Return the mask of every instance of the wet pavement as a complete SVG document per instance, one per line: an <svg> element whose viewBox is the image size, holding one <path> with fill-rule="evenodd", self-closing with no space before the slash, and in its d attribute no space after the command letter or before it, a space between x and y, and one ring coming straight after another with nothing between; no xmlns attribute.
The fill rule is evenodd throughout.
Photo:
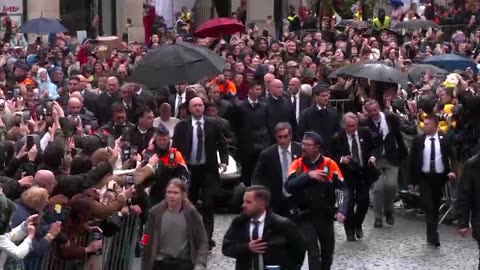
<svg viewBox="0 0 480 270"><path fill-rule="evenodd" d="M396 215L395 225L382 228L373 228L373 216L370 211L364 225L364 239L354 242L346 242L342 226L336 223L336 249L334 257L334 263L332 269L351 270L418 270L472 270L477 269L478 259L478 249L475 241L470 237L465 239L460 237L453 226L440 225L439 229L441 244L441 248L433 248L425 244L425 224L422 217L414 216L398 211ZM223 236L232 221L233 215L217 215L215 221L215 233L214 238L217 244L212 252L207 269L216 270L234 270L234 260L221 255L221 244ZM139 259L136 259L133 269L140 269ZM308 270L306 260L303 269Z"/></svg>

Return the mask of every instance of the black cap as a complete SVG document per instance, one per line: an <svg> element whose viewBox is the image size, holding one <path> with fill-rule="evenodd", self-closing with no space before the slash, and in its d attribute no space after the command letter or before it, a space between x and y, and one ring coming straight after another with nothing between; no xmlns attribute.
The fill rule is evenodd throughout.
<svg viewBox="0 0 480 270"><path fill-rule="evenodd" d="M309 131L305 132L303 139L310 139L314 141L314 143L321 147L323 146L324 142L321 136L317 133L313 131Z"/></svg>
<svg viewBox="0 0 480 270"><path fill-rule="evenodd" d="M161 122L157 128L155 128L155 134L159 136L167 136L169 135L169 131L168 128L166 128Z"/></svg>
<svg viewBox="0 0 480 270"><path fill-rule="evenodd" d="M321 93L325 92L330 91L329 86L329 85L321 83L319 84L317 84L312 90L312 94L316 96L320 94Z"/></svg>

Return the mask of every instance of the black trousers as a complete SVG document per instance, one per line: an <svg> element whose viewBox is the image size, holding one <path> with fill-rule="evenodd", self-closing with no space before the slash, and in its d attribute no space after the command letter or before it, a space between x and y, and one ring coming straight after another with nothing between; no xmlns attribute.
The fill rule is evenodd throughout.
<svg viewBox="0 0 480 270"><path fill-rule="evenodd" d="M309 270L330 270L333 262L333 256L335 245L333 218L324 217L326 218L306 218L298 224L305 241L307 249Z"/></svg>
<svg viewBox="0 0 480 270"><path fill-rule="evenodd" d="M350 179L346 179L346 182L348 190L349 198L347 211L345 223L345 230L354 232L356 228L361 228L368 210L369 206L369 195L370 183L366 181L366 177L359 173L358 174L352 175Z"/></svg>
<svg viewBox="0 0 480 270"><path fill-rule="evenodd" d="M252 186L251 185L252 178L258 159L259 153L251 153L249 154L244 154L240 155L241 172L242 180L246 187Z"/></svg>
<svg viewBox="0 0 480 270"><path fill-rule="evenodd" d="M219 175L218 171L205 165L188 165L191 173L191 178L189 190L189 199L195 206L199 199L203 202L199 210L202 215L204 224L208 238L211 240L213 235L214 227L214 197L218 190L219 186Z"/></svg>
<svg viewBox="0 0 480 270"><path fill-rule="evenodd" d="M443 190L446 182L446 174L422 174L419 184L420 195L420 199L422 203L426 216L426 233L427 241L431 242L434 241L438 241L438 230L439 214L439 210L441 203L441 199L443 194Z"/></svg>

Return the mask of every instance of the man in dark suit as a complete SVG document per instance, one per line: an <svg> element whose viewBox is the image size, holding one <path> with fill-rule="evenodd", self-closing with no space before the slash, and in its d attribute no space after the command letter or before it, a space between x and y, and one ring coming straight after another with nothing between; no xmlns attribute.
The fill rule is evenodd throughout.
<svg viewBox="0 0 480 270"><path fill-rule="evenodd" d="M439 119L434 115L428 115L424 120L424 134L418 135L413 139L410 157L410 168L411 178L415 184L419 184L420 194L420 198L423 203L426 214L427 230L426 240L428 244L436 247L440 246L438 231L439 208L440 208L444 185L449 180L453 180L456 178L455 169L455 160L453 155L451 146L443 135L438 130Z"/></svg>
<svg viewBox="0 0 480 270"><path fill-rule="evenodd" d="M275 140L275 128L278 123L283 122L288 122L292 127L294 133L296 130L297 122L295 117L295 113L291 104L287 98L283 96L283 84L281 80L274 79L270 84L270 94L265 100L267 107L267 112L268 128L272 144Z"/></svg>
<svg viewBox="0 0 480 270"><path fill-rule="evenodd" d="M239 105L235 107L233 117L232 124L238 140L238 154L241 165L241 173L244 184L247 186L251 186L251 180L260 152L270 146L270 139L267 127L267 106L258 100L262 92L261 84L257 82L252 82L249 86L249 97Z"/></svg>
<svg viewBox="0 0 480 270"><path fill-rule="evenodd" d="M231 121L231 115L233 107L232 103L229 102L223 99L222 99L220 91L217 85L213 83L208 89L208 96L211 102L215 104L218 111L218 115L222 118Z"/></svg>
<svg viewBox="0 0 480 270"><path fill-rule="evenodd" d="M362 225L369 206L369 190L372 183L369 167L375 165L376 158L372 156L374 148L374 144L372 135L369 129L365 127L358 127L359 119L357 115L350 112L345 114L343 118L344 128L336 133L332 138L331 143L331 151L333 158L339 165L345 180L350 197L344 226L348 242L363 238L363 230Z"/></svg>
<svg viewBox="0 0 480 270"><path fill-rule="evenodd" d="M97 118L100 125L104 125L108 123L112 118L112 112L111 108L113 104L120 101L121 97L119 91L119 80L115 77L110 77L107 81L107 90L98 96L96 100L96 107L94 113Z"/></svg>
<svg viewBox="0 0 480 270"><path fill-rule="evenodd" d="M175 127L172 146L179 150L185 158L189 169L191 172L191 180L189 194L189 198L192 203L196 204L200 193L202 202L202 214L204 223L210 242L210 249L216 244L212 241L212 236L214 229L214 207L213 202L214 196L219 186L220 179L219 174L219 167L225 172L228 161L228 155L225 140L220 128L213 119L204 117L204 104L202 98L196 97L189 101L188 107L191 117L180 122ZM221 165L218 164L217 155L217 151L220 155Z"/></svg>
<svg viewBox="0 0 480 270"><path fill-rule="evenodd" d="M287 199L291 196L285 191L284 186L288 176L288 170L293 160L294 160L301 156L302 152L301 144L292 141L293 132L290 123L282 122L276 125L275 129L275 133L277 144L273 145L261 152L252 179L252 183L255 185L262 185L267 187L271 192L272 197L270 205L272 211L283 216L288 216L290 210L288 207L289 203Z"/></svg>
<svg viewBox="0 0 480 270"><path fill-rule="evenodd" d="M179 114L178 116L180 106L187 101L186 96L186 89L188 85L186 84L180 84L177 86L175 86L176 92L175 94L170 96L169 98L169 102L171 106L172 110L172 116L180 119Z"/></svg>
<svg viewBox="0 0 480 270"><path fill-rule="evenodd" d="M246 189L243 202L243 214L233 220L229 228L224 237L222 249L222 253L226 256L231 257L236 259L236 265L235 270L263 270L270 266L278 266L283 270L296 270L300 269L304 259L306 249L301 233L294 223L287 219L277 215L267 210L270 199L270 193L268 189L263 186L251 186Z"/></svg>
<svg viewBox="0 0 480 270"><path fill-rule="evenodd" d="M480 249L480 181L478 181L478 169L480 166L480 153L477 149L477 154L466 161L459 182L457 193L457 200L455 209L458 214L458 232L463 237L467 237L471 234L476 241ZM480 265L479 263L478 269L480 269ZM476 145L480 147L480 144ZM473 226L470 228L470 224Z"/></svg>
<svg viewBox="0 0 480 270"><path fill-rule="evenodd" d="M314 87L312 91L314 96L315 104L306 110L301 114L297 130L297 138L303 138L306 131L314 131L322 137L324 141L324 149L329 150L330 141L331 137L341 128L338 113L329 106L330 96L330 91L327 85L319 84Z"/></svg>
<svg viewBox="0 0 480 270"><path fill-rule="evenodd" d="M302 113L311 106L312 102L312 98L303 94L300 92L301 84L299 79L297 78L292 78L289 82L288 88L289 98L293 108L297 122L297 124L299 120Z"/></svg>
<svg viewBox="0 0 480 270"><path fill-rule="evenodd" d="M81 88L80 93L82 94L83 100L84 105L87 110L94 113L95 107L95 101L97 97L97 95L93 92L87 89L87 88L86 84L89 83L87 79L84 76L80 75L78 77L80 81L80 90Z"/></svg>
<svg viewBox="0 0 480 270"><path fill-rule="evenodd" d="M128 121L133 122L131 123L137 124L136 114L138 109L143 106L143 105L135 93L135 87L133 83L125 83L121 88L121 101L124 107L127 114L127 117ZM150 107L149 110L153 111Z"/></svg>
<svg viewBox="0 0 480 270"><path fill-rule="evenodd" d="M399 167L402 161L407 158L408 153L400 129L400 119L394 114L381 111L379 103L375 100L370 100L364 106L368 116L363 125L369 127L374 136L374 141L376 146L374 152L377 168L381 173L380 177L375 183L373 189L373 207L375 215L374 227L379 228L383 227L383 215L385 215L387 225L394 225L393 206L393 201L397 195L398 177Z"/></svg>
<svg viewBox="0 0 480 270"><path fill-rule="evenodd" d="M156 116L158 113L158 107L155 99L152 94L148 91L142 88L142 86L138 84L134 84L134 88L137 100L141 103L149 107L154 113Z"/></svg>

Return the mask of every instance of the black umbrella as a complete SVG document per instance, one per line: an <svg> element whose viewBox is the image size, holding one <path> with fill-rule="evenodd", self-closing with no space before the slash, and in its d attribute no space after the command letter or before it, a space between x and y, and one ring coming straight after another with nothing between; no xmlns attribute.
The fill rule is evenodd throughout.
<svg viewBox="0 0 480 270"><path fill-rule="evenodd" d="M408 82L407 76L400 71L400 70L390 66L380 63L368 63L366 64L362 64L362 68L358 69L352 76L382 82L394 83L404 85L406 85Z"/></svg>
<svg viewBox="0 0 480 270"><path fill-rule="evenodd" d="M25 33L38 33L36 34L54 33L67 32L68 30L61 24L59 20L41 17L39 18L33 19L23 23L19 29L20 32Z"/></svg>
<svg viewBox="0 0 480 270"><path fill-rule="evenodd" d="M438 23L437 25L434 21L428 20L418 19L414 19L412 20L400 22L397 24L396 24L394 28L397 29L418 29L435 28L439 28Z"/></svg>
<svg viewBox="0 0 480 270"><path fill-rule="evenodd" d="M165 45L159 47L146 54L135 69L132 75L132 81L138 83L146 85L152 88L160 88L165 85L169 84L190 83L196 83L206 77L214 76L222 72L225 62L222 58L207 48L198 46L189 43L179 42L178 43Z"/></svg>
<svg viewBox="0 0 480 270"><path fill-rule="evenodd" d="M408 79L413 83L415 83L420 82L424 73L429 72L433 77L438 78L443 78L450 73L449 71L442 69L433 65L427 64L416 64L414 65L408 69Z"/></svg>

